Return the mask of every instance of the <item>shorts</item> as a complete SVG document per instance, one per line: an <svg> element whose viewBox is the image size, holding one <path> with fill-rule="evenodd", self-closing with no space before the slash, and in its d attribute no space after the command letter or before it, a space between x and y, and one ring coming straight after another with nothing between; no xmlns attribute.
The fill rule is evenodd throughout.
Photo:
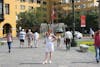
<svg viewBox="0 0 100 67"><path fill-rule="evenodd" d="M54 52L54 44L53 43L50 43L46 44L46 52Z"/></svg>
<svg viewBox="0 0 100 67"><path fill-rule="evenodd" d="M24 39L20 39L20 42L24 42Z"/></svg>

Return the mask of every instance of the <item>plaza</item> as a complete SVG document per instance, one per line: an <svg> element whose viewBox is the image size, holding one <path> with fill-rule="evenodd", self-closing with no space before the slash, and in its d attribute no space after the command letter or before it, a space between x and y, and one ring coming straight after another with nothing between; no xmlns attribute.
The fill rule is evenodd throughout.
<svg viewBox="0 0 100 67"><path fill-rule="evenodd" d="M1 46L0 44L0 67L98 67L100 66L99 62L97 65L95 58L95 54L88 51L88 52L83 53L78 51L79 49L79 47L71 47L71 49L67 51L66 50L65 46L63 42L63 38L61 44L62 46L59 48L58 49L55 42L55 50L53 55L53 59L51 64L47 63L48 64L42 64L43 60L44 60L45 48L45 44L42 42L44 42L43 40L45 39L40 39L39 43L39 47L38 48L34 48L34 46L33 44L33 48L27 48L27 39L25 42L24 48L20 48L19 42L18 38L14 38L13 44L12 45L12 49L11 53L8 53L8 49L7 44Z"/></svg>

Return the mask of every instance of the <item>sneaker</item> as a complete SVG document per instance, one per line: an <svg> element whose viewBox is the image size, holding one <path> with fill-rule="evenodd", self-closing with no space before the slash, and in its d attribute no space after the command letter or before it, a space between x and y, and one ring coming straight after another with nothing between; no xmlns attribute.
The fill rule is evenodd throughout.
<svg viewBox="0 0 100 67"><path fill-rule="evenodd" d="M50 59L49 63L51 64L52 62Z"/></svg>
<svg viewBox="0 0 100 67"><path fill-rule="evenodd" d="M44 61L43 64L47 64L47 61Z"/></svg>

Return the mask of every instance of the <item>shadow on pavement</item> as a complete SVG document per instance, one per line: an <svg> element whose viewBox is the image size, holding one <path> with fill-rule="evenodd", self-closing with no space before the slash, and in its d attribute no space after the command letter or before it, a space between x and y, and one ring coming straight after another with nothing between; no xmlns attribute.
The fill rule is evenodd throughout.
<svg viewBox="0 0 100 67"><path fill-rule="evenodd" d="M33 63L20 63L20 65L29 64L43 64L40 62L35 63L37 62Z"/></svg>
<svg viewBox="0 0 100 67"><path fill-rule="evenodd" d="M97 64L96 63L95 61L94 61L82 61L78 62L71 62L76 64L77 63L88 63L86 64L91 63Z"/></svg>
<svg viewBox="0 0 100 67"><path fill-rule="evenodd" d="M16 49L25 49L36 48L34 47L12 47L13 50L13 48Z"/></svg>

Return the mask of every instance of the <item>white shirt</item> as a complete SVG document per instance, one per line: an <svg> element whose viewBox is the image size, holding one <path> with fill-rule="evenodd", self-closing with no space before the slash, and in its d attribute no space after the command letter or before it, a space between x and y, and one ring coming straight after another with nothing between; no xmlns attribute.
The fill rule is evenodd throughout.
<svg viewBox="0 0 100 67"><path fill-rule="evenodd" d="M39 37L39 35L36 31L34 34L34 39L36 39L36 41Z"/></svg>
<svg viewBox="0 0 100 67"><path fill-rule="evenodd" d="M67 38L72 39L73 37L72 33L70 31L66 31L65 34L65 38Z"/></svg>

